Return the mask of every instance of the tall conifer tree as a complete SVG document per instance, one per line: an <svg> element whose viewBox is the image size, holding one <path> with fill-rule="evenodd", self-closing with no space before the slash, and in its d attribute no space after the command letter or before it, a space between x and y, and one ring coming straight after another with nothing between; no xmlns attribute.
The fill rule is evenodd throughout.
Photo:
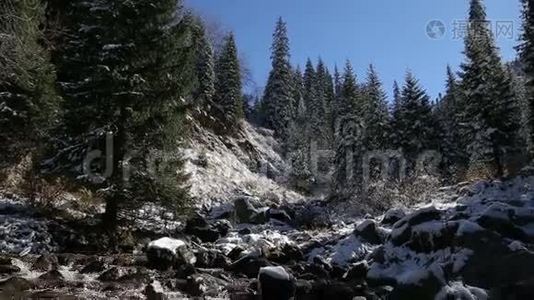
<svg viewBox="0 0 534 300"><path fill-rule="evenodd" d="M467 150L470 157L470 175L475 176L500 176L504 174L506 163L506 158L519 153L517 134L519 127L518 112L510 76L506 71L501 61L491 32L487 25L486 14L481 0L471 0L469 15L469 28L465 43L465 54L466 60L462 65L461 84L462 97L465 104L465 113L463 123L467 124L467 129L463 139L468 142Z"/></svg>
<svg viewBox="0 0 534 300"><path fill-rule="evenodd" d="M287 34L287 26L283 19L279 17L273 36L272 53L271 57L272 63L272 69L270 73L266 87L263 101L266 109L267 126L275 130L275 133L285 142L288 137L288 127L293 113L292 108L297 107L293 98L292 88L293 72L290 64L289 41Z"/></svg>
<svg viewBox="0 0 534 300"><path fill-rule="evenodd" d="M216 65L216 78L214 102L214 116L220 121L223 128L231 133L233 133L240 128L240 122L244 115L242 96L242 89L241 76L237 48L233 34L229 34L226 38Z"/></svg>

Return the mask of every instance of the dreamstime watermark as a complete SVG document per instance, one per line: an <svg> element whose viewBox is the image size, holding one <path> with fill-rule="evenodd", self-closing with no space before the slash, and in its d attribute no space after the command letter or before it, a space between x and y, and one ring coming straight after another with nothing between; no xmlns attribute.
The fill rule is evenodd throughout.
<svg viewBox="0 0 534 300"><path fill-rule="evenodd" d="M517 37L516 27L514 21L508 20L477 21L471 22L468 20L454 20L448 25L441 20L435 20L437 19L428 21L425 27L425 33L428 38L434 40L444 39L447 35L453 40L463 40L471 33L475 35L480 33L481 29L492 34L494 38L505 40L513 40Z"/></svg>
<svg viewBox="0 0 534 300"><path fill-rule="evenodd" d="M344 178L336 178L348 183L358 182L365 192L374 181L379 180L385 181L393 179L403 181L408 175L409 164L414 160L408 160L400 150L393 149L366 151L354 146L360 143L366 131L365 126L355 118L342 118L336 124L336 151L329 149L321 149L319 141L311 141L308 153L303 156L316 183L331 183L336 169L343 169ZM156 150L147 151L142 157L139 151L129 150L117 163L114 151L114 136L112 132L106 132L104 151L96 149L87 152L82 164L83 177L92 182L101 183L117 175L127 187L130 182L132 173L137 170L156 180L162 179L166 174L177 174L176 162L181 162L182 151L167 152ZM442 157L436 150L422 151L413 164L416 173L438 175ZM297 166L290 165L289 168L283 168L277 171L274 180L282 182L290 178ZM272 165L268 162L261 161L258 172L269 177L272 172ZM303 153L289 152L286 157L297 157ZM336 162L336 154L343 157ZM121 174L116 174L117 165ZM131 162L135 159L137 163L134 166ZM142 163L138 163L141 157Z"/></svg>

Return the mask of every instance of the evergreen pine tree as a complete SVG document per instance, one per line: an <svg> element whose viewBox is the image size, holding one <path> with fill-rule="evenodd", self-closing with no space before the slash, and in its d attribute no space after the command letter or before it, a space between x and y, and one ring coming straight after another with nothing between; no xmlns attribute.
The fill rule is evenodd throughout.
<svg viewBox="0 0 534 300"><path fill-rule="evenodd" d="M305 78L305 84L309 97L307 97L307 111L309 119L310 129L314 137L314 142L322 146L324 145L328 135L327 131L326 114L326 91L324 87L324 83L326 75L326 70L324 64L320 61L315 70L310 60L307 63Z"/></svg>
<svg viewBox="0 0 534 300"><path fill-rule="evenodd" d="M2 14L0 18L0 33L1 37L0 48L0 141L1 145L0 152L6 159L15 158L36 147L46 139L51 129L58 125L58 116L60 100L55 90L55 70L50 61L50 53L41 45L44 37L41 29L44 22L44 7L38 2L6 0L0 4L0 10Z"/></svg>
<svg viewBox="0 0 534 300"><path fill-rule="evenodd" d="M436 141L436 125L433 118L432 109L429 99L426 93L420 86L419 82L410 71L406 76L405 84L401 92L401 96L399 106L394 120L395 127L393 129L397 138L395 147L401 149L408 163L409 170L414 170L416 160L420 154L424 151L437 149Z"/></svg>
<svg viewBox="0 0 534 300"><path fill-rule="evenodd" d="M319 141L322 147L330 147L333 136L333 131L330 129L333 123L332 119L333 115L332 107L334 102L334 92L333 79L322 59L319 59L316 70L315 83L316 97L310 112L310 116L312 123L312 127L315 132L320 134L321 140Z"/></svg>
<svg viewBox="0 0 534 300"><path fill-rule="evenodd" d="M214 115L221 123L224 129L230 132L235 132L240 126L240 121L244 116L242 98L241 92L242 88L239 62L238 58L237 49L233 34L229 34L226 39L219 58L216 65L216 76L217 76L214 100Z"/></svg>
<svg viewBox="0 0 534 300"><path fill-rule="evenodd" d="M309 192L313 180L313 176L310 167L310 158L309 154L310 150L309 138L310 136L308 124L308 117L303 99L301 96L295 119L290 122L289 133L290 133L288 141L289 159L291 166L291 177L292 183L296 188L305 192Z"/></svg>
<svg viewBox="0 0 534 300"><path fill-rule="evenodd" d="M393 88L393 100L390 106L390 113L391 117L390 122L390 135L391 141L390 146L397 147L400 143L400 137L396 134L399 132L395 129L398 127L397 123L400 119L401 94L399 85L397 81L394 81Z"/></svg>
<svg viewBox="0 0 534 300"><path fill-rule="evenodd" d="M507 157L515 155L519 152L517 134L519 127L518 117L519 113L515 101L515 96L512 88L511 79L502 64L491 32L487 25L486 14L481 0L471 0L469 19L470 26L465 42L465 51L466 61L462 66L462 83L461 88L463 100L465 104L465 116L462 123L466 123L467 129L463 139L469 142L467 148L470 158L470 175L475 176L500 176L504 174Z"/></svg>
<svg viewBox="0 0 534 300"><path fill-rule="evenodd" d="M60 77L63 92L66 98L66 121L68 133L72 136L80 136L98 129L113 134L113 165L111 177L107 177L101 186L107 190L105 222L112 234L117 225L117 217L120 210L132 205L155 200L179 209L187 205L185 177L180 171L182 162L179 157L168 155L175 150L182 131L183 98L188 92L191 73L194 67L194 53L191 46L191 19L184 15L179 2L172 0L163 0L156 3L139 0L120 2L110 0L78 1L69 2L65 23L68 31L59 55ZM150 167L152 159L157 161L167 160L168 168L153 171ZM123 177L129 173L128 180Z"/></svg>
<svg viewBox="0 0 534 300"><path fill-rule="evenodd" d="M272 53L271 57L272 61L272 67L265 90L264 99L263 101L266 109L267 122L267 126L275 130L276 135L282 139L282 141L286 141L288 137L288 129L289 123L293 114L292 108L296 107L295 100L292 93L293 87L293 74L290 63L289 42L286 23L279 17L273 36Z"/></svg>
<svg viewBox="0 0 534 300"><path fill-rule="evenodd" d="M293 120L299 117L299 110L301 109L301 105L304 105L304 95L305 91L304 84L304 78L302 72L298 66L294 71L293 76L293 81L292 79L293 87L293 94L292 98L295 100L293 101L294 107L290 110L292 110L292 118Z"/></svg>
<svg viewBox="0 0 534 300"><path fill-rule="evenodd" d="M339 71L337 66L335 66L334 71L334 76L333 80L334 84L334 97L333 102L331 106L332 115L331 118L331 125L330 123L332 133L335 135L336 120L338 119L338 115L340 114L340 109L339 105L342 101L341 100L342 81L342 77Z"/></svg>
<svg viewBox="0 0 534 300"><path fill-rule="evenodd" d="M363 120L365 127L365 139L364 143L369 150L384 150L388 148L389 140L389 127L390 123L386 95L382 87L382 84L373 66L371 65L368 71L367 81L365 85L363 102Z"/></svg>
<svg viewBox="0 0 534 300"><path fill-rule="evenodd" d="M456 179L467 165L465 149L465 144L462 140L462 130L461 121L464 113L459 92L459 84L450 66L447 66L446 92L442 99L438 102L435 112L435 118L438 122L438 127L439 145L440 151L443 157L443 166L446 177L450 179Z"/></svg>
<svg viewBox="0 0 534 300"><path fill-rule="evenodd" d="M526 93L525 93L527 101L529 114L527 120L527 129L526 131L528 135L527 139L528 149L530 159L534 159L534 7L534 3L529 0L522 0L522 8L523 30L521 38L521 44L518 46L519 54L523 67Z"/></svg>
<svg viewBox="0 0 534 300"><path fill-rule="evenodd" d="M343 77L343 82L340 93L340 101L338 104L339 109L337 114L335 130L335 144L334 172L332 186L333 194L339 198L344 199L356 193L361 186L361 165L363 156L365 152L362 135L363 129L361 122L360 94L351 63L347 61Z"/></svg>
<svg viewBox="0 0 534 300"><path fill-rule="evenodd" d="M195 67L196 85L193 94L193 105L198 115L203 118L207 118L210 111L215 91L215 84L214 55L210 40L207 36L202 20L199 19L196 21L194 33L195 43L194 47L195 53Z"/></svg>

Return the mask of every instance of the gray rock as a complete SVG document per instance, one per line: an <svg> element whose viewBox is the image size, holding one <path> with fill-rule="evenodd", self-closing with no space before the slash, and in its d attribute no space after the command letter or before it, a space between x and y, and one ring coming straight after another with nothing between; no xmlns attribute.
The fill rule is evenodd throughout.
<svg viewBox="0 0 534 300"><path fill-rule="evenodd" d="M353 233L365 241L371 244L382 244L384 240L383 234L380 231L375 221L371 220L365 220L357 226Z"/></svg>
<svg viewBox="0 0 534 300"><path fill-rule="evenodd" d="M406 216L406 213L401 209L389 209L385 214L381 221L381 224L386 225L392 225Z"/></svg>
<svg viewBox="0 0 534 300"><path fill-rule="evenodd" d="M294 277L286 270L282 267L265 267L260 269L258 277L259 285L258 289L260 292L262 300L285 300L294 299L296 292L296 282Z"/></svg>
<svg viewBox="0 0 534 300"><path fill-rule="evenodd" d="M41 255L34 263L31 269L40 271L45 272L57 267L59 264L58 259L55 255L45 254L46 255Z"/></svg>
<svg viewBox="0 0 534 300"><path fill-rule="evenodd" d="M234 204L236 221L240 223L262 224L266 223L269 219L268 212L267 214L268 208L266 207L262 207L258 199L251 197L240 197L235 200Z"/></svg>

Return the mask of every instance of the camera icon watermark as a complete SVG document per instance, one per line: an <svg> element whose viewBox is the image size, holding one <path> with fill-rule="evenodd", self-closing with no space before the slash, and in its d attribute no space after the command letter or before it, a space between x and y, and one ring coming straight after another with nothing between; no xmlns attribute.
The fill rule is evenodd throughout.
<svg viewBox="0 0 534 300"><path fill-rule="evenodd" d="M445 23L439 20L432 20L427 23L426 28L426 35L431 39L436 40L443 39L445 35L446 31L446 28Z"/></svg>

